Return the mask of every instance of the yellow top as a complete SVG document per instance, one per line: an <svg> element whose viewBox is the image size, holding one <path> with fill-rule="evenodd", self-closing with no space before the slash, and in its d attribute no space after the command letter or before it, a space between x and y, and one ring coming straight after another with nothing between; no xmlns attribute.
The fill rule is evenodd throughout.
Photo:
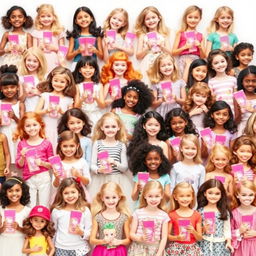
<svg viewBox="0 0 256 256"><path fill-rule="evenodd" d="M29 242L30 248L33 248L35 246L41 246L42 248L42 250L38 252L30 253L30 255L39 255L46 254L47 248L48 248L48 244L46 239L45 236L35 236L30 238L29 237Z"/></svg>
<svg viewBox="0 0 256 256"><path fill-rule="evenodd" d="M4 154L3 143L2 137L0 134L0 177L4 177L4 170L6 166L5 158Z"/></svg>

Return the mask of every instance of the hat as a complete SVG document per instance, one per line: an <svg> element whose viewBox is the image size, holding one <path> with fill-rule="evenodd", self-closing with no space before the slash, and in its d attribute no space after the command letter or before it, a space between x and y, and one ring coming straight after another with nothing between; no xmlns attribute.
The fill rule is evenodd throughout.
<svg viewBox="0 0 256 256"><path fill-rule="evenodd" d="M44 206L40 205L36 205L38 206L33 207L29 215L29 218L34 217L41 217L46 220L50 221L50 213L49 209Z"/></svg>

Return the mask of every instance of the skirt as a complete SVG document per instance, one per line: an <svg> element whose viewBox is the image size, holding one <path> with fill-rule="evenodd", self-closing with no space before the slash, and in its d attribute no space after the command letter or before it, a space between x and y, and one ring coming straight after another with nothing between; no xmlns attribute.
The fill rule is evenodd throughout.
<svg viewBox="0 0 256 256"><path fill-rule="evenodd" d="M159 243L155 244L149 244L133 242L132 243L129 248L128 252L128 256L155 256L159 248Z"/></svg>
<svg viewBox="0 0 256 256"><path fill-rule="evenodd" d="M56 248L55 252L55 256L88 256L89 254L88 255L88 250L87 250L84 248L73 250L68 250L57 248Z"/></svg>
<svg viewBox="0 0 256 256"><path fill-rule="evenodd" d="M124 245L120 245L115 248L107 248L106 246L98 245L94 248L94 249L91 255L92 256L127 256L127 251L125 246Z"/></svg>
<svg viewBox="0 0 256 256"><path fill-rule="evenodd" d="M166 255L171 256L176 256L174 255L181 256L203 256L203 253L202 253L200 248L197 243L189 244L183 244L176 242L170 242L166 248L165 253L166 251Z"/></svg>

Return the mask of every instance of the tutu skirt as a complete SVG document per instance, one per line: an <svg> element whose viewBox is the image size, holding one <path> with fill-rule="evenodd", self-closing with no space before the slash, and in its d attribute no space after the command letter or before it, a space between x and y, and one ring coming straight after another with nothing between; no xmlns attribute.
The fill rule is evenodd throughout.
<svg viewBox="0 0 256 256"><path fill-rule="evenodd" d="M94 248L94 249L91 255L94 256L127 256L127 251L125 246L121 245L120 245L115 248L107 248L106 246L98 245Z"/></svg>

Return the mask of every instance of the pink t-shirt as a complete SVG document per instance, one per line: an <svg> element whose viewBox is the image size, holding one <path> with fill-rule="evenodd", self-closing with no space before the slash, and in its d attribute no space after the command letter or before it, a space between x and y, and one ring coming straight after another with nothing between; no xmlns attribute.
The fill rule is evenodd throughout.
<svg viewBox="0 0 256 256"><path fill-rule="evenodd" d="M18 163L22 156L21 155L21 150L24 148L34 149L36 152L36 158L42 160L40 161L48 162L49 157L53 156L53 150L51 142L49 140L45 139L38 145L30 145L26 142L28 141L24 139L18 143L17 151L16 162L17 167L22 169L23 171L23 178L26 180L33 176L33 175L47 171L48 171L48 169L42 166L39 166L39 169L40 170L31 172L29 169L28 164L28 163L25 159L24 166L20 166Z"/></svg>

